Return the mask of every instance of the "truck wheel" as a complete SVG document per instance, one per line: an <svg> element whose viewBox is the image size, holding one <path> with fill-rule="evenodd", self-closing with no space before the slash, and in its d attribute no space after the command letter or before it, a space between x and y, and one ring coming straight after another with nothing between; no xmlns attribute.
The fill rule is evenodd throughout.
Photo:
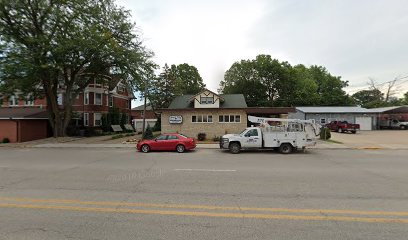
<svg viewBox="0 0 408 240"><path fill-rule="evenodd" d="M279 149L280 153L284 154L288 154L292 152L293 150L293 146L291 144L287 143L284 143L280 145Z"/></svg>
<svg viewBox="0 0 408 240"><path fill-rule="evenodd" d="M234 154L238 154L240 152L241 148L239 144L237 143L231 143L229 147L230 152Z"/></svg>
<svg viewBox="0 0 408 240"><path fill-rule="evenodd" d="M400 128L401 130L405 130L406 128L406 126L405 125L401 125Z"/></svg>
<svg viewBox="0 0 408 240"><path fill-rule="evenodd" d="M352 130L351 132L352 134L356 134L356 130Z"/></svg>
<svg viewBox="0 0 408 240"><path fill-rule="evenodd" d="M342 128L338 128L338 132L341 133L343 133L344 132Z"/></svg>

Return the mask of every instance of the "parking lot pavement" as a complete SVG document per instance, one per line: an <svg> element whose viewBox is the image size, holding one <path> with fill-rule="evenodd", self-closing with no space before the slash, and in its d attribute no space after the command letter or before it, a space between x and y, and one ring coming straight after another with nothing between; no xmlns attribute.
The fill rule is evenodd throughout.
<svg viewBox="0 0 408 240"><path fill-rule="evenodd" d="M310 150L305 153L282 155L272 151L246 152L234 155L224 151L213 149L200 149L182 154L167 152L138 153L134 149L104 148L88 148L66 149L44 148L9 149L2 148L0 157L0 239L303 239L405 239L408 234L408 176L405 171L408 167L407 150Z"/></svg>
<svg viewBox="0 0 408 240"><path fill-rule="evenodd" d="M356 134L344 133L340 133L332 132L332 140L338 141L342 143L346 146L352 148L375 148L398 149L408 149L408 130L379 130L377 131L360 131Z"/></svg>

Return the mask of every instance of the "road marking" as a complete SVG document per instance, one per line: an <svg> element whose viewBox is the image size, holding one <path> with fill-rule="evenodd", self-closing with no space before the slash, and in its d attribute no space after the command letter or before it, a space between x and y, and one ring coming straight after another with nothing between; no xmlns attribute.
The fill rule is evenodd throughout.
<svg viewBox="0 0 408 240"><path fill-rule="evenodd" d="M296 220L304 220L327 221L338 221L357 222L380 223L408 223L408 219L378 218L356 217L327 216L309 216L287 215L259 214L235 213L223 213L201 212L174 211L162 210L146 210L136 209L114 208L97 208L69 206L33 205L29 204L22 205L18 204L0 204L0 208L11 208L34 209L43 209L64 210L69 211L92 212L119 213L145 214L164 215L184 216L203 217L212 217L235 218L267 219Z"/></svg>
<svg viewBox="0 0 408 240"><path fill-rule="evenodd" d="M224 169L174 169L174 171L196 171L211 172L235 172L238 170Z"/></svg>
<svg viewBox="0 0 408 240"><path fill-rule="evenodd" d="M142 203L120 202L91 201L70 200L66 199L43 199L21 198L14 198L0 197L0 201L21 202L43 203L64 204L96 205L101 206L115 206L138 207L163 208L190 209L214 210L235 211L251 211L274 212L301 213L329 214L339 214L362 215L373 215L396 216L408 216L408 212L384 211L370 211L348 210L324 209L302 209L280 208L265 208L243 207L214 206L202 205L194 205L172 204L158 204Z"/></svg>

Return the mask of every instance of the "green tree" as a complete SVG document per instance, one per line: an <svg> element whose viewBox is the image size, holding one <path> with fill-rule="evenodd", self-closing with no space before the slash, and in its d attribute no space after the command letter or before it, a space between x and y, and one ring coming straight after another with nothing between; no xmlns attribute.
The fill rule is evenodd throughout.
<svg viewBox="0 0 408 240"><path fill-rule="evenodd" d="M376 89L373 89L369 90L362 90L357 92L352 95L352 97L356 103L357 104L363 107L368 108L382 107L386 105L386 103L384 99L384 95L380 90Z"/></svg>
<svg viewBox="0 0 408 240"><path fill-rule="evenodd" d="M320 97L319 105L328 106L333 106L350 105L353 103L351 97L342 89L348 86L348 81L342 81L340 76L334 76L329 73L325 67L313 65L309 69L310 74L318 86L317 91Z"/></svg>
<svg viewBox="0 0 408 240"><path fill-rule="evenodd" d="M167 108L171 102L174 98L175 94L176 79L166 63L163 68L161 73L156 77L152 83L148 88L147 93L147 97L151 104L154 109Z"/></svg>
<svg viewBox="0 0 408 240"><path fill-rule="evenodd" d="M71 118L72 103L76 97L90 82L99 81L107 85L114 75L129 81L129 86L135 90L140 89L141 83L146 82L147 76L151 76L155 66L150 60L152 53L144 48L139 38L135 33L135 25L130 19L130 13L116 6L113 0L70 0L62 1L40 0L1 0L0 5L0 57L1 91L10 94L17 89L25 93L30 93L34 95L44 95L47 101L47 107L50 123L56 137L64 135ZM63 107L59 106L57 93L62 89L65 91L62 103Z"/></svg>
<svg viewBox="0 0 408 240"><path fill-rule="evenodd" d="M342 78L333 76L323 67L317 66L312 66L308 68L303 65L292 66L287 62L282 62L267 55L259 55L253 60L242 60L233 64L226 72L224 78L220 84L220 92L225 93L243 93L249 106L271 106L328 105L349 105L353 102L343 89L348 83L340 79Z"/></svg>
<svg viewBox="0 0 408 240"><path fill-rule="evenodd" d="M407 91L404 95L403 99L402 100L402 104L407 105L408 105L408 93Z"/></svg>
<svg viewBox="0 0 408 240"><path fill-rule="evenodd" d="M147 96L151 103L153 108L157 109L160 108L167 108L170 104L174 97L187 94L197 94L205 88L205 85L196 67L190 65L186 64L174 65L170 67L166 64L165 64L162 71L149 87Z"/></svg>
<svg viewBox="0 0 408 240"><path fill-rule="evenodd" d="M265 106L267 103L268 97L264 88L259 78L255 69L252 61L248 60L242 60L239 62L235 62L226 72L224 76L224 80L220 84L220 89L219 91L225 94L231 94L240 93L244 95L248 106L255 106L253 107Z"/></svg>
<svg viewBox="0 0 408 240"><path fill-rule="evenodd" d="M178 65L171 65L170 70L171 73L174 77L176 81L175 84L175 90L174 95L196 94L205 89L205 85L202 78L199 73L197 67L185 63Z"/></svg>

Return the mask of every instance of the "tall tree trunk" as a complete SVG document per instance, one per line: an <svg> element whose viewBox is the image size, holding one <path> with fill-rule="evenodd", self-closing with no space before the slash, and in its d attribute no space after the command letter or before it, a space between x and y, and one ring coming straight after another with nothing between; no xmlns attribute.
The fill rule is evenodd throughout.
<svg viewBox="0 0 408 240"><path fill-rule="evenodd" d="M61 113L61 111L58 105L57 96L57 94L55 90L48 84L43 84L44 88L46 92L47 100L47 110L49 114L49 119L53 132L53 136L56 137L61 137L65 136L64 134L63 123Z"/></svg>

